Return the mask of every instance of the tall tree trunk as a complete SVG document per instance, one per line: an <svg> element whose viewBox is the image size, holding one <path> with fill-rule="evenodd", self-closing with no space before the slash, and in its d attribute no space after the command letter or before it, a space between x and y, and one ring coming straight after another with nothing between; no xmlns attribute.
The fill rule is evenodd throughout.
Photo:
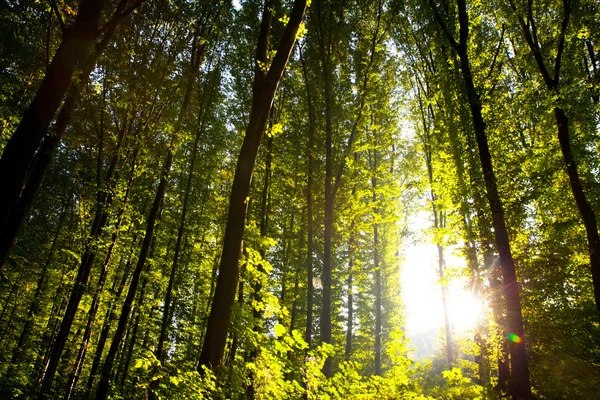
<svg viewBox="0 0 600 400"><path fill-rule="evenodd" d="M147 263L145 270L145 275L141 286L137 308L136 317L132 327L130 327L130 337L128 345L126 347L127 351L123 358L123 367L120 382L121 389L124 387L128 376L129 366L132 358L133 350L134 349L141 318L143 302L148 281L148 274L150 267L150 263ZM151 258L155 247L152 245Z"/></svg>
<svg viewBox="0 0 600 400"><path fill-rule="evenodd" d="M116 147L112 155L104 183L99 179L97 183L97 200L95 216L82 258L62 322L53 347L51 355L41 388L40 398L47 398L50 394L55 374L79 306L82 297L86 289L91 271L98 249L98 242L108 221L108 210L113 200L112 189L116 184L118 174L117 167L121 146L124 140L127 129L127 124L123 122ZM100 161L100 151L97 159ZM101 172L97 171L99 177Z"/></svg>
<svg viewBox="0 0 600 400"><path fill-rule="evenodd" d="M380 256L379 231L378 221L373 224L373 254L375 278L375 292L376 296L375 311L376 316L375 321L375 342L374 346L375 360L375 375L381 376L381 346L382 324L382 290L380 264L379 260ZM374 207L373 211L375 222L379 217L379 211L377 191L377 179L378 159L377 148L373 149L372 170L372 176L371 180L372 186L372 200Z"/></svg>
<svg viewBox="0 0 600 400"><path fill-rule="evenodd" d="M260 239L267 237L268 223L268 208L271 172L272 154L272 148L273 138L271 135L267 141L267 153L265 163L265 172L263 184L260 213ZM263 313L259 304L262 304L262 281L265 270L262 263L257 266L257 270L260 275L254 284L253 293L253 300L252 304L257 304L253 309L253 333L260 334L263 328ZM254 381L254 375L251 371L248 378L249 382L246 392L246 396L249 400L254 399L255 394ZM247 360L253 363L259 353L259 348L252 345ZM271 127L273 123L274 113L274 105L271 109ZM265 251L261 248L260 253L263 260L265 259Z"/></svg>
<svg viewBox="0 0 600 400"><path fill-rule="evenodd" d="M155 224L164 198L170 175L175 148L175 138L179 133L186 118L191 95L195 80L193 76L204 60L204 51L206 42L202 40L204 26L195 37L192 48L185 93L173 131L168 151L163 167L152 207L149 214L144 238L138 259L122 309L115 334L102 368L100 380L96 395L97 400L105 400L108 395L110 378L116 355L124 336L126 327L130 316L141 273L144 267L154 236ZM197 47L197 43L203 43ZM167 310L167 319L169 314Z"/></svg>
<svg viewBox="0 0 600 400"><path fill-rule="evenodd" d="M98 33L98 24L105 0L82 0L79 5L77 16L73 25L64 31L63 39L47 69L39 89L16 130L5 146L0 162L0 186L4 192L0 199L0 274L14 244L19 227L11 226L12 221L11 214L18 203L33 160L46 132L56 113L71 81L74 72L77 66L88 56L89 50Z"/></svg>
<svg viewBox="0 0 600 400"><path fill-rule="evenodd" d="M259 64L266 61L271 16L269 8L270 2L265 3L257 48L252 104L249 123L239 156L233 182L218 278L213 299L200 359L200 365L216 370L221 366L239 275L239 261L241 253L248 197L257 153L262 138L273 99L293 47L298 29L303 17L306 0L295 0L290 17L271 65L265 75Z"/></svg>
<svg viewBox="0 0 600 400"><path fill-rule="evenodd" d="M418 94L418 100L421 117L421 121L423 128L423 135L422 139L424 148L426 165L430 189L430 199L434 221L434 229L437 232L444 227L443 211L438 211L436 204L438 199L434 187L434 182L432 156L433 137L432 137L429 123L427 117L427 112L432 110L426 111L421 96L422 91L419 87ZM439 238L436 243L438 254L438 272L442 297L442 302L444 315L446 346L446 357L448 364L452 364L454 359L452 335L447 298L447 287L444 275L445 266L444 255L444 249ZM433 118L432 112L429 117Z"/></svg>
<svg viewBox="0 0 600 400"><path fill-rule="evenodd" d="M102 368L99 385L97 391L96 400L105 400L108 394L112 369L117 352L121 344L130 315L142 271L144 268L151 244L153 240L155 225L167 186L173 159L173 143L171 143L161 174L161 178L156 192L152 207L149 214L144 238L136 266L132 276L127 295L122 307L120 316L115 334Z"/></svg>
<svg viewBox="0 0 600 400"><path fill-rule="evenodd" d="M500 328L503 333L506 332L506 328L504 318L504 302L502 296L501 270L498 265L494 262L490 246L485 238L482 244L484 248L484 258L485 264L491 268L491 273L489 279L489 283L491 291L491 305L493 318L496 325ZM507 392L510 376L510 369L508 355L508 345L506 337L502 337L497 365L498 373L498 383L493 389L501 393Z"/></svg>
<svg viewBox="0 0 600 400"><path fill-rule="evenodd" d="M322 288L322 311L320 323L321 332L321 342L324 343L332 344L331 298L332 284L332 266L331 262L332 254L333 216L334 193L332 188L333 178L333 124L332 120L333 106L332 79L330 72L331 55L329 51L325 51L324 44L321 44L322 48L322 65L324 85L325 105L325 118L326 122L325 131L326 136L325 145L326 160L325 161L325 190L324 194L325 200L324 214L323 253ZM332 358L328 357L325 361L323 368L323 372L327 378L332 376ZM329 49L332 43L328 43ZM331 40L331 31L329 34Z"/></svg>
<svg viewBox="0 0 600 400"><path fill-rule="evenodd" d="M25 354L25 344L28 336L31 332L35 322L35 316L41 311L40 296L43 291L47 276L47 272L55 252L58 241L68 209L71 205L71 201L67 201L64 206L58 224L48 255L40 276L29 310L25 324L14 349L11 360L11 368L15 367L22 359Z"/></svg>
<svg viewBox="0 0 600 400"><path fill-rule="evenodd" d="M74 389L78 382L81 371L84 363L88 348L89 343L92 333L93 324L95 320L100 301L100 297L102 293L108 272L108 268L112 255L114 249L116 245L121 225L123 220L123 216L128 199L132 183L135 175L135 171L138 148L136 146L132 158L132 166L125 194L124 196L110 244L100 273L90 308L83 337L75 362L73 370L68 380L67 389L65 396L65 400L69 400Z"/></svg>
<svg viewBox="0 0 600 400"><path fill-rule="evenodd" d="M588 201L580 179L576 159L571 147L568 118L562 107L557 105L553 109L562 156L565 163L571 189L585 228L587 238L596 308L600 313L600 236L598 230L596 213ZM533 17L528 18L527 23L521 16L517 16L519 24L546 86L551 95L560 97L560 71L566 36L571 15L577 2L563 1L563 15L557 49L553 77L545 64L536 33L531 27L534 23ZM507 0L513 10L517 14L517 8L512 0ZM528 15L533 15L531 8L533 4L529 3ZM589 54L593 56L593 51Z"/></svg>
<svg viewBox="0 0 600 400"><path fill-rule="evenodd" d="M307 100L309 123L309 135L307 147L307 184L306 188L307 210L307 303L306 318L305 341L310 349L312 337L313 315L313 296L314 298L313 276L313 201L312 197L314 160L313 148L315 115L314 110L305 62L301 48L300 50L300 56L305 84L307 93Z"/></svg>
<svg viewBox="0 0 600 400"><path fill-rule="evenodd" d="M444 321L446 344L446 356L448 364L452 364L454 362L454 358L452 334L452 330L449 313L447 289L447 284L445 280L445 268L444 249L439 240L437 244L438 256L438 272L440 283L442 298L442 302L444 314ZM434 202L433 205L434 221L436 230L445 228L445 219L443 211L437 212Z"/></svg>
<svg viewBox="0 0 600 400"><path fill-rule="evenodd" d="M520 291L516 275L515 267L510 248L510 243L505 221L504 210L498 191L485 129L486 125L483 119L481 101L474 85L468 53L468 47L469 25L467 8L464 0L458 0L459 26L459 43L455 40L442 19L433 0L428 0L437 21L443 32L459 56L463 80L471 111L476 138L486 189L486 193L492 216L496 245L499 253L503 276L503 288L507 310L507 322L510 338L509 349L511 357L511 379L509 383L510 394L516 399L528 399L532 397L525 342L523 320L520 299Z"/></svg>
<svg viewBox="0 0 600 400"><path fill-rule="evenodd" d="M171 310L173 293L176 276L178 269L182 242L184 234L189 200L192 186L193 176L200 138L203 132L204 119L197 130L190 159L188 172L182 207L182 210L170 273L168 285L165 296L161 329L155 354L157 358L161 363L164 359L163 349L165 340L167 340L168 332L171 322ZM204 57L204 53L206 45L204 26L195 37L192 45L190 65L188 76L188 82L182 106L182 110L187 110L190 100L192 91L196 80L194 76L202 64ZM204 105L201 105L199 112L202 117L206 115L202 109ZM211 24L206 35L210 34L213 25Z"/></svg>
<svg viewBox="0 0 600 400"><path fill-rule="evenodd" d="M86 386L85 399L89 398L94 385L94 383L100 364L105 345L107 340L112 322L115 320L116 316L117 298L118 300L121 296L129 277L132 264L132 256L138 236L136 234L133 238L121 280L117 287L117 278L116 276L111 291L112 297L105 316L104 321L98 341L88 379ZM145 206L141 208L145 210Z"/></svg>
<svg viewBox="0 0 600 400"><path fill-rule="evenodd" d="M353 280L354 258L352 244L349 244L349 252L348 273L347 286L348 284L347 305L348 309L347 328L346 335L345 356L345 360L349 361L351 356L352 350L353 328L354 313L353 294ZM351 236L354 228L351 228Z"/></svg>
<svg viewBox="0 0 600 400"><path fill-rule="evenodd" d="M12 204L5 214L0 214L0 267L0 273L2 272L3 264L10 255L22 227L30 213L33 202L62 137L65 132L73 111L78 100L81 89L86 83L100 56L108 46L119 24L146 0L134 0L132 5L127 9L128 0L121 0L118 5L112 18L104 26L106 32L87 59L83 58L98 33L94 32L88 44L81 48L81 54L77 56L81 71L78 82L71 83L53 129L47 130L52 119L49 120L41 135L36 139L37 143L33 153L31 149L27 150L29 160L18 167L26 166L27 170L17 173L11 180L11 185L19 186L19 193L11 199L7 198ZM51 114L54 119L56 108ZM0 159L0 171L3 163ZM59 55L58 50L55 58ZM35 128L40 129L41 125Z"/></svg>

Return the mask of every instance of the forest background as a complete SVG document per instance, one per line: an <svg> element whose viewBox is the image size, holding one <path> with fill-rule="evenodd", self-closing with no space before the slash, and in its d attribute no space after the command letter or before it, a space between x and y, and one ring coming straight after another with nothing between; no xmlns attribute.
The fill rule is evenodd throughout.
<svg viewBox="0 0 600 400"><path fill-rule="evenodd" d="M248 1L208 0L7 0L0 4L0 341L0 397L52 399L180 399L597 399L600 380L600 241L597 218L600 207L599 129L600 125L600 3L594 0L340 0ZM444 321L426 360L424 343L408 340L406 310L421 310L420 321L432 320L426 304L438 304ZM403 270L429 269L434 258L437 291L413 304L410 279L400 279ZM462 310L452 312L452 296L466 298ZM467 331L457 329L461 319L472 321Z"/></svg>

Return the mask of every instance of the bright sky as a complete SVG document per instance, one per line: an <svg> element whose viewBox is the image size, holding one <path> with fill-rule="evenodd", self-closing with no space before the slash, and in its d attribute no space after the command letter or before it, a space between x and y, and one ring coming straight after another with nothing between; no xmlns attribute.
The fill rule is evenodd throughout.
<svg viewBox="0 0 600 400"><path fill-rule="evenodd" d="M437 342L438 332L444 325L444 318L441 291L438 281L438 269L437 248L435 244L429 243L430 239L424 231L431 223L430 214L423 210L411 219L411 230L416 234L414 243L406 245L404 249L405 258L403 265L401 278L403 291L403 297L406 307L406 327L409 338L429 332L433 336L432 341ZM448 291L451 321L456 335L465 335L474 329L481 312L481 304L472 294L465 279L456 279L451 282ZM447 267L459 267L464 265L465 260L459 257L450 250L446 250L445 255Z"/></svg>

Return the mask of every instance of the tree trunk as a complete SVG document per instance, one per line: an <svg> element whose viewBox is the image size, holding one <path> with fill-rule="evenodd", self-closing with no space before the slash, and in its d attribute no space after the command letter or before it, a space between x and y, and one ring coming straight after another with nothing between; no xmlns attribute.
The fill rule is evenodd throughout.
<svg viewBox="0 0 600 400"><path fill-rule="evenodd" d="M309 135L307 149L307 185L306 189L307 207L307 300L306 321L305 340L310 350L312 336L313 314L313 299L314 295L313 278L313 201L312 196L314 160L313 150L315 117L308 77L305 62L300 48L300 56L307 93L307 101L309 121Z"/></svg>
<svg viewBox="0 0 600 400"><path fill-rule="evenodd" d="M85 291L98 248L98 242L108 221L108 210L113 200L112 189L116 184L118 172L116 172L120 151L127 129L126 123L124 123L119 134L117 145L111 158L104 184L98 180L97 185L98 192L97 197L96 212L86 246L63 319L53 347L51 355L41 388L40 397L45 399L50 394L55 374L79 306L82 297ZM97 171L98 177L101 171ZM100 152L98 157L100 161Z"/></svg>
<svg viewBox="0 0 600 400"><path fill-rule="evenodd" d="M568 118L564 111L561 107L557 106L553 110L558 133L558 137L572 192L577 206L585 227L589 250L593 289L597 311L600 311L600 236L598 230L596 214L588 201L580 179L575 156L572 151L569 130ZM572 11L576 7L569 2L563 2L564 13L558 42L553 77L550 73L545 63L538 43L534 38L529 26L535 22L528 20L526 24L522 17L517 17L526 41L531 51L547 89L551 94L560 97L559 89L561 60L565 44L565 39ZM512 0L508 1L515 14L517 9ZM595 61L593 57L593 51L588 47L593 62L595 68Z"/></svg>
<svg viewBox="0 0 600 400"><path fill-rule="evenodd" d="M162 363L164 356L163 351L164 343L168 336L168 332L171 322L171 311L173 291L176 276L179 264L182 240L184 235L189 199L193 180L193 176L200 138L203 130L203 122L197 130L190 159L185 191L182 206L182 212L180 220L169 280L164 303L163 316L159 338L155 354L158 360ZM197 72L203 62L206 45L206 41L204 37L204 29L202 29L198 35L194 38L191 55L190 65L187 78L188 82L182 106L182 110L187 110L196 80L194 76ZM180 129L182 121L180 120L177 131ZM213 25L208 28L209 35ZM198 112L203 115L202 109Z"/></svg>
<svg viewBox="0 0 600 400"><path fill-rule="evenodd" d="M41 138L39 149L31 161L25 174L20 183L21 193L7 216L7 231L0 230L0 274L2 270L2 254L6 251L5 260L9 257L19 234L30 212L37 193L41 185L44 176L51 162L62 137L65 132L80 94L81 88L87 83L90 74L94 68L97 60L108 46L120 22L145 0L136 0L133 6L126 10L127 0L121 0L112 19L104 26L108 27L101 41L97 43L91 55L83 62L79 76L79 82L71 84L57 118L54 129L50 130Z"/></svg>
<svg viewBox="0 0 600 400"><path fill-rule="evenodd" d="M347 282L348 286L347 303L348 311L347 328L346 337L345 356L345 360L348 361L350 360L352 349L353 327L353 321L354 317L353 313L354 309L353 298L353 271L354 265L353 248L349 244L349 257L350 257L348 265L348 278Z"/></svg>
<svg viewBox="0 0 600 400"><path fill-rule="evenodd" d="M200 358L200 366L205 366L211 369L217 369L221 366L239 275L239 261L241 253L248 197L257 154L274 96L289 58L306 5L306 0L295 0L289 20L275 56L268 71L265 75L258 63L266 61L270 23L269 1L265 3L257 48L257 52L253 90L252 106L249 123L239 156L233 182L224 239L224 243L216 286Z"/></svg>
<svg viewBox="0 0 600 400"><path fill-rule="evenodd" d="M439 240L437 244L438 256L438 271L442 296L442 300L444 315L444 320L446 343L446 356L448 364L452 364L454 361L453 342L452 337L452 331L449 314L447 290L447 285L445 281L445 268L444 249ZM436 230L440 228L445 228L443 212L441 210L438 214L434 203L433 208L435 226Z"/></svg>
<svg viewBox="0 0 600 400"><path fill-rule="evenodd" d="M464 0L458 0L458 6L460 33L460 43L456 42L440 16L433 0L428 0L437 21L452 46L459 55L462 74L466 92L470 106L482 170L486 188L486 193L492 216L496 245L499 253L503 276L503 287L507 310L507 323L510 337L509 349L511 357L511 379L509 383L510 394L516 399L528 399L532 397L524 333L523 319L521 309L519 284L517 280L514 261L511 254L509 237L506 226L503 206L498 191L485 129L486 125L483 119L481 102L473 81L472 73L467 51L468 47L469 24L467 7Z"/></svg>
<svg viewBox="0 0 600 400"><path fill-rule="evenodd" d="M272 136L267 139L267 153L265 163L265 173L263 183L262 195L260 213L260 239L267 237L268 224L269 192L270 186L272 155L272 148L273 138ZM253 300L252 304L256 304L253 310L253 332L257 334L261 333L263 326L262 320L263 313L259 305L262 303L262 286L261 281L265 272L262 263L257 266L257 270L260 275L254 285ZM250 371L248 379L250 383L247 388L246 393L247 400L253 400L255 395L254 382L254 374ZM252 362L257 358L260 349L251 345L249 356L247 361ZM275 106L271 107L271 127L273 123L274 113ZM263 260L265 259L265 251L261 248L260 253ZM282 297L284 292L282 288Z"/></svg>
<svg viewBox="0 0 600 400"><path fill-rule="evenodd" d="M376 297L375 312L376 316L375 323L375 343L374 347L375 359L375 375L381 376L381 346L382 324L382 300L381 275L379 257L379 234L378 230L379 226L377 222L373 223L373 251L375 278L375 289ZM379 213L377 190L377 175L378 161L376 147L373 151L372 176L371 180L372 186L372 199L374 207L373 211L375 220L378 221Z"/></svg>
<svg viewBox="0 0 600 400"><path fill-rule="evenodd" d="M11 226L11 214L17 205L32 162L47 130L67 90L76 67L88 54L93 41L97 37L99 20L104 4L104 0L82 0L79 6L77 16L73 25L64 32L63 39L46 71L45 76L35 97L26 111L18 127L5 146L0 162L0 185L3 189L3 194L0 198L0 274L13 246L19 227Z"/></svg>
<svg viewBox="0 0 600 400"><path fill-rule="evenodd" d="M576 203L585 226L589 249L593 288L595 298L596 308L600 313L600 238L597 227L597 220L595 212L588 202L581 182L579 176L576 160L571 148L568 123L568 118L560 107L555 107L554 112L562 155L565 162L571 188Z"/></svg>
<svg viewBox="0 0 600 400"><path fill-rule="evenodd" d="M112 237L101 271L89 311L82 342L80 346L73 370L68 380L67 391L65 395L65 400L69 400L73 390L77 384L84 363L88 348L89 343L92 333L93 324L95 320L100 301L100 297L102 293L108 272L108 267L111 259L112 253L116 245L121 225L123 220L123 216L128 199L131 187L134 177L138 148L137 146L133 153L132 162L132 166L126 190Z"/></svg>
<svg viewBox="0 0 600 400"><path fill-rule="evenodd" d="M434 144L426 114L421 97L421 91L419 90L418 100L424 135L422 139L424 148L426 165L430 189L430 198L434 220L434 228L437 233L444 226L443 212L438 210L436 203L438 199L434 187L432 156L431 148ZM440 240L438 239L436 244L438 252L438 275L439 275L444 315L446 346L446 357L448 365L454 362L452 334L447 301L447 286L444 277L445 264L444 257L444 249ZM432 112L430 115L433 118Z"/></svg>
<svg viewBox="0 0 600 400"><path fill-rule="evenodd" d="M132 254L138 237L136 234L132 241L131 248L126 262L124 271L118 286L116 277L111 290L112 294L112 298L104 319L103 325L96 348L86 387L85 399L89 398L94 385L95 380L109 333L111 325L116 316L116 302L121 296L128 279L132 264ZM141 208L145 210L145 206Z"/></svg>
<svg viewBox="0 0 600 400"><path fill-rule="evenodd" d="M17 342L16 346L13 350L11 361L11 368L14 368L22 359L25 354L25 344L28 336L31 332L34 326L35 321L34 320L35 316L41 311L40 296L44 289L48 268L49 267L55 252L61 230L69 208L71 204L69 200L65 205L61 214L48 256L41 273L29 310L25 324Z"/></svg>
<svg viewBox="0 0 600 400"><path fill-rule="evenodd" d="M170 173L173 157L173 144L171 143L162 171L161 176L152 207L148 216L146 230L140 253L129 287L128 292L123 305L115 334L102 368L99 385L97 391L96 400L106 400L108 393L110 382L110 377L115 358L122 341L127 323L129 319L135 295L141 274L144 268L154 233L155 223L159 213L160 206L163 200Z"/></svg>

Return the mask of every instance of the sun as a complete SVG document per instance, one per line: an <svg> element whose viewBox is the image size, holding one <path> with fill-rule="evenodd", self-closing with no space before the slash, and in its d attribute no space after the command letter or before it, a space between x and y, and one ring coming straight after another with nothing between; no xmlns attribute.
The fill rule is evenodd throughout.
<svg viewBox="0 0 600 400"><path fill-rule="evenodd" d="M402 279L403 296L406 308L406 326L408 331L415 334L436 331L444 327L444 311L437 265L437 249L435 245L424 243L416 243L405 248ZM484 306L482 301L470 287L466 278L454 278L447 289L447 301L450 320L453 334L460 336L468 335L475 330L484 313ZM463 258L453 255L451 251L447 251L446 262L449 267L458 268L466 262Z"/></svg>
<svg viewBox="0 0 600 400"><path fill-rule="evenodd" d="M451 285L449 289L449 303L450 319L452 322L454 332L460 335L469 333L475 330L483 315L483 305L481 299L470 290L459 283Z"/></svg>

